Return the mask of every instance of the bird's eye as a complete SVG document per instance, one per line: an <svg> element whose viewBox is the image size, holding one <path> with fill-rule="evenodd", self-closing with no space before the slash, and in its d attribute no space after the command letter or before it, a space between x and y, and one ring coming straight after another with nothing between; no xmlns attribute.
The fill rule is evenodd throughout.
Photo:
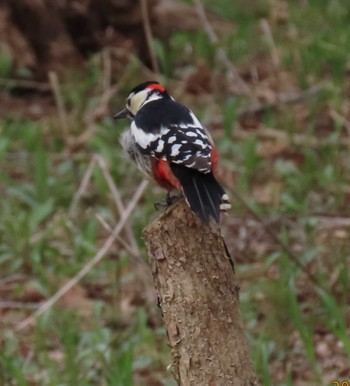
<svg viewBox="0 0 350 386"><path fill-rule="evenodd" d="M130 100L128 98L127 103L127 105L130 106L131 104Z"/></svg>

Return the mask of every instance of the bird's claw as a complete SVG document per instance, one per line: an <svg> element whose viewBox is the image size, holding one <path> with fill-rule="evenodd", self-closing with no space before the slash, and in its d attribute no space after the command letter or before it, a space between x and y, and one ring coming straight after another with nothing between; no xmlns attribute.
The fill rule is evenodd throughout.
<svg viewBox="0 0 350 386"><path fill-rule="evenodd" d="M165 209L172 205L176 202L180 200L183 196L183 194L178 194L172 192L168 192L165 199L158 201L157 200L154 204L154 206L156 210Z"/></svg>

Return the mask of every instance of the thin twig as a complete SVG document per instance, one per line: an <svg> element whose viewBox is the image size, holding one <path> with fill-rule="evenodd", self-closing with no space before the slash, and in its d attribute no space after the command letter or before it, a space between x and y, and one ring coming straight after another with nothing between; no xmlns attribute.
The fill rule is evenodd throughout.
<svg viewBox="0 0 350 386"><path fill-rule="evenodd" d="M78 202L79 201L86 190L91 178L94 168L96 165L97 160L96 159L96 155L93 155L87 168L77 192L76 193L73 198L72 202L70 206L69 212L71 216L73 215L76 209Z"/></svg>
<svg viewBox="0 0 350 386"><path fill-rule="evenodd" d="M136 259L138 257L133 250L129 244L120 236L119 236L115 238L129 254L130 255L134 258ZM105 230L111 234L113 231L113 229L103 217L101 214L97 213L95 213L95 216L96 218Z"/></svg>
<svg viewBox="0 0 350 386"><path fill-rule="evenodd" d="M102 65L103 69L102 84L103 94L111 88L111 82L112 68L111 57L110 48L106 47L102 52Z"/></svg>
<svg viewBox="0 0 350 386"><path fill-rule="evenodd" d="M20 273L16 273L2 278L0 278L0 286L2 286L12 282L16 282L21 281L27 278L27 275Z"/></svg>
<svg viewBox="0 0 350 386"><path fill-rule="evenodd" d="M202 26L203 24L204 29L207 34L209 38L209 41L213 44L217 44L219 41L218 37L215 32L207 17L206 12L202 3L201 0L196 0L195 2L197 6L196 9L200 19Z"/></svg>
<svg viewBox="0 0 350 386"><path fill-rule="evenodd" d="M100 223L104 229L110 233L112 233L113 229L103 217L102 215L96 212L95 215L96 218ZM118 238L117 239L119 242Z"/></svg>
<svg viewBox="0 0 350 386"><path fill-rule="evenodd" d="M254 102L237 110L237 117L248 114L254 114L274 108L281 104L298 103L316 96L326 90L326 85L322 83L313 86L308 89L304 91L295 92L287 93L282 93L276 94L275 101L268 103Z"/></svg>
<svg viewBox="0 0 350 386"><path fill-rule="evenodd" d="M21 367L22 369L20 370L24 373L27 373L27 370L34 356L34 349L30 349Z"/></svg>
<svg viewBox="0 0 350 386"><path fill-rule="evenodd" d="M80 135L77 141L82 143L86 142L86 137L89 138L91 134L95 129L93 125L94 122L104 116L108 115L109 111L109 103L111 99L118 89L120 84L123 82L124 75L119 79L118 83L112 86L111 84L112 80L112 73L111 52L111 48L107 48L102 51L102 74L101 81L102 95L100 96L98 105L94 107L92 111L87 111L84 117L83 121L89 127L86 131Z"/></svg>
<svg viewBox="0 0 350 386"><path fill-rule="evenodd" d="M109 114L109 108L108 106L111 99L118 89L119 85L114 85L104 92L100 98L100 102L93 110L88 112L84 115L83 122L87 125L87 129L75 139L75 143L80 144L84 144L89 137L95 132L96 128L93 124L99 119Z"/></svg>
<svg viewBox="0 0 350 386"><path fill-rule="evenodd" d="M154 41L150 22L147 3L147 0L139 0L140 2L141 11L144 31L150 56L153 71L157 74L159 74L159 66L154 46Z"/></svg>
<svg viewBox="0 0 350 386"><path fill-rule="evenodd" d="M235 82L244 94L250 94L250 87L243 79L239 74L237 70L227 56L225 49L222 47L217 48L217 55L218 59L222 62L228 71L228 75L231 77L230 81ZM211 25L208 19L203 5L201 0L195 0L197 12L204 29L207 34L209 39L212 44L218 44L219 39Z"/></svg>
<svg viewBox="0 0 350 386"><path fill-rule="evenodd" d="M265 231L276 244L280 246L280 247L286 254L294 264L304 272L311 282L318 288L322 288L321 284L320 284L316 278L302 262L301 262L299 257L281 240L273 229L267 224L265 222L249 205L239 193L235 189L231 188L229 189L235 197L250 214L255 220L262 224Z"/></svg>
<svg viewBox="0 0 350 386"><path fill-rule="evenodd" d="M41 92L45 92L53 90L49 83L39 82L30 80L16 79L0 78L0 84L9 87L15 87L27 89L40 91Z"/></svg>
<svg viewBox="0 0 350 386"><path fill-rule="evenodd" d="M125 225L128 219L148 184L148 181L144 180L140 184L122 216L111 234L105 242L102 247L92 259L71 279L53 296L40 306L40 308L30 316L21 322L16 327L16 331L23 329L30 325L40 316L45 312L85 276L96 264L100 262L112 246L118 236Z"/></svg>
<svg viewBox="0 0 350 386"><path fill-rule="evenodd" d="M147 263L141 258L139 253L135 255L135 253L129 244L120 236L119 235L116 239L129 254L130 256L142 264L147 270L151 270ZM110 233L112 233L113 229L107 222L103 217L103 216L98 213L94 213L96 218L100 223L104 229Z"/></svg>
<svg viewBox="0 0 350 386"><path fill-rule="evenodd" d="M349 137L350 135L350 121L341 115L341 114L334 110L331 110L330 115L331 113L332 118L340 123L340 124L344 126L347 131Z"/></svg>
<svg viewBox="0 0 350 386"><path fill-rule="evenodd" d="M125 210L119 191L111 176L106 163L105 159L102 157L97 155L96 158L97 162L100 167L104 177L112 194L113 199L116 206L121 216ZM139 251L135 237L134 233L129 222L125 225L125 230L130 243L133 250L133 254L139 255Z"/></svg>
<svg viewBox="0 0 350 386"><path fill-rule="evenodd" d="M71 157L72 160L77 161L81 161L90 160L94 153L88 152L76 152L72 154L66 151L60 152L49 152L48 155L49 158L58 162L67 159L67 157ZM17 152L10 152L6 153L6 157L4 159L7 161L13 161L17 162L26 161L31 161L35 156L35 152L19 151Z"/></svg>
<svg viewBox="0 0 350 386"><path fill-rule="evenodd" d="M349 228L350 226L350 218L346 217L342 217L336 216L337 217L323 216L313 216L311 217L317 220L317 228L320 229L324 229L345 228Z"/></svg>
<svg viewBox="0 0 350 386"><path fill-rule="evenodd" d="M12 301L0 301L0 309L37 309L42 303L31 303Z"/></svg>
<svg viewBox="0 0 350 386"><path fill-rule="evenodd" d="M285 142L287 144L293 144L299 146L305 146L315 148L321 148L329 145L329 140L327 137L323 138L312 136L305 134L297 134L289 135L285 132L274 128L262 127L253 134L257 137L260 138L276 140ZM234 134L234 139L246 139L252 136L249 131L238 128L240 127L235 127ZM338 145L345 147L350 147L350 140L346 138L338 138Z"/></svg>

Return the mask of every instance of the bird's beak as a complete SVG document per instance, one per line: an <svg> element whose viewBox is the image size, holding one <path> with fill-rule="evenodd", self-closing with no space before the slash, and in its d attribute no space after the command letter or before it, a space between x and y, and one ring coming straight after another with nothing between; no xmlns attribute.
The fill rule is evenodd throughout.
<svg viewBox="0 0 350 386"><path fill-rule="evenodd" d="M114 114L114 119L120 119L127 118L129 113L127 109L126 108L124 109L116 114L115 116Z"/></svg>

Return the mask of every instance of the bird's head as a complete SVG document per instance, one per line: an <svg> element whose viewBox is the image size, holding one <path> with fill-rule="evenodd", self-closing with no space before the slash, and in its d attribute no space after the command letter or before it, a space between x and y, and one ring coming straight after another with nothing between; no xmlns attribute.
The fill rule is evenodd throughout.
<svg viewBox="0 0 350 386"><path fill-rule="evenodd" d="M137 86L130 91L127 98L126 108L121 111L114 116L114 119L120 119L128 117L128 118L133 119L142 106L149 102L166 97L168 94L165 88L155 81L147 81Z"/></svg>

